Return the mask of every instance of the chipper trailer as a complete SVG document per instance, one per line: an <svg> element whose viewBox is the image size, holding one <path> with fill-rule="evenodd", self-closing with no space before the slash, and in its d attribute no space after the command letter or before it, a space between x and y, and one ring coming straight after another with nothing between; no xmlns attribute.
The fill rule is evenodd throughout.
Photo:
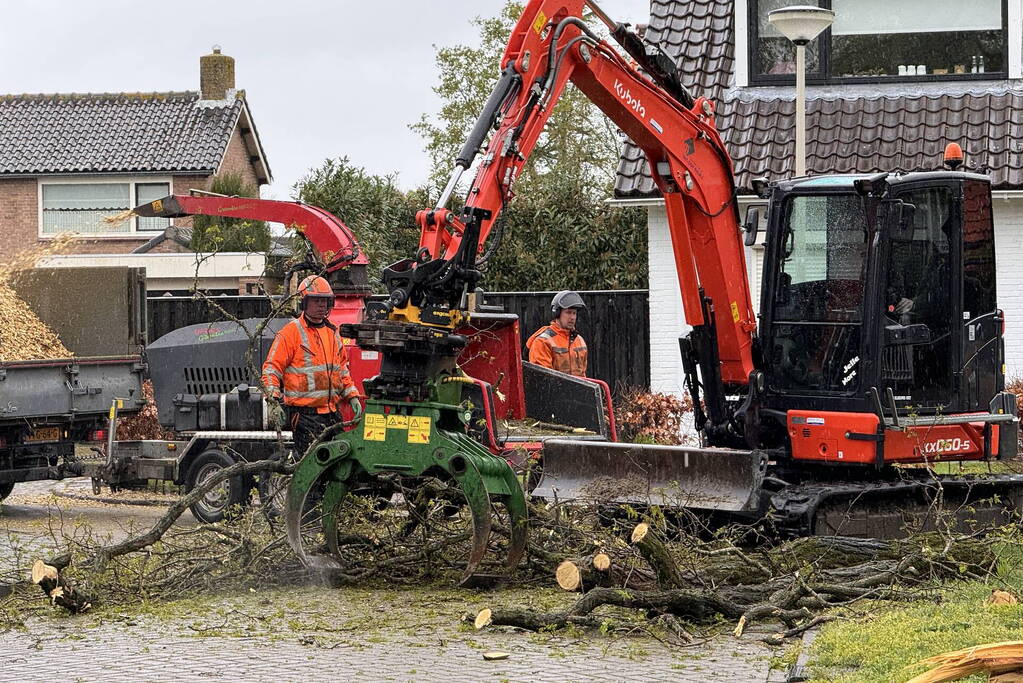
<svg viewBox="0 0 1023 683"><path fill-rule="evenodd" d="M750 520L768 516L780 533L896 534L906 521L922 522L936 497L949 502L977 501L978 514L998 515L1021 498L1021 476L940 476L909 465L1016 457L1018 425L1014 396L1004 391L1003 315L996 305L990 183L986 176L953 170L791 178L757 185L768 204L766 254L759 327L752 306L731 160L716 129L714 103L690 93L668 55L610 19L590 0L533 0L527 4L502 57L500 78L460 153L437 204L416 214L422 237L416 254L382 271L389 298L361 321L341 325L362 351L380 354L380 373L362 383L368 400L362 424L314 447L300 462L288 490L287 527L293 548L307 564L328 572L344 567L345 555L337 540L339 512L350 491L386 490L396 478L405 490L430 477L452 482L463 491L473 519L472 549L463 578L470 578L486 552L493 506L500 502L507 513L507 566L514 567L525 550L527 527L523 491L507 462L469 438L468 379L457 359L469 340L459 330L474 319L473 294L483 277L478 263L489 234L559 97L571 82L642 148L665 205L686 320L693 329L679 344L703 448L686 448L563 440L544 443L537 496L670 505ZM301 527L310 492L316 491L325 538L306 548ZM477 172L461 208L448 208L456 184L481 153ZM618 47L601 39L581 17L585 7L606 25ZM753 210L745 235L755 237L758 216Z"/></svg>
<svg viewBox="0 0 1023 683"><path fill-rule="evenodd" d="M75 453L76 442L106 442L109 408L118 399L125 413L135 412L146 406L143 391L145 329L145 272L142 268L38 268L17 279L16 293L27 302L39 319L58 335L72 357L0 362L0 501L11 493L16 483L84 475L85 467ZM103 292L104 296L83 296L82 292Z"/></svg>

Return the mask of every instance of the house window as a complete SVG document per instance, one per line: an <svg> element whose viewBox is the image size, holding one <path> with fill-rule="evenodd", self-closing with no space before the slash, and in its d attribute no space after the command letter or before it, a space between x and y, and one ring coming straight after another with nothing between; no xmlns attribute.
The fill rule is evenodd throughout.
<svg viewBox="0 0 1023 683"><path fill-rule="evenodd" d="M755 44L753 73L770 76L783 76L795 73L795 48L792 42L768 22L769 12L794 4L789 0L760 0L755 2L757 11L750 15L756 17L758 39ZM821 39L817 38L808 45L806 51L806 68L808 76L820 72L820 46Z"/></svg>
<svg viewBox="0 0 1023 683"><path fill-rule="evenodd" d="M135 207L165 197L170 194L169 183L135 183ZM162 231L170 225L170 218L136 217L136 230L141 231Z"/></svg>
<svg viewBox="0 0 1023 683"><path fill-rule="evenodd" d="M170 224L169 219L133 217L117 219L118 215L133 207L168 195L170 191L170 182L41 182L41 235L46 236L70 231L85 235L106 236L129 235L163 230Z"/></svg>
<svg viewBox="0 0 1023 683"><path fill-rule="evenodd" d="M897 0L820 0L815 4L835 11L835 23L807 47L807 78L810 83L1003 78L1007 76L1007 0ZM750 61L753 82L759 84L785 83L794 81L794 47L767 22L769 11L794 3L787 0L750 0L751 31L752 35Z"/></svg>

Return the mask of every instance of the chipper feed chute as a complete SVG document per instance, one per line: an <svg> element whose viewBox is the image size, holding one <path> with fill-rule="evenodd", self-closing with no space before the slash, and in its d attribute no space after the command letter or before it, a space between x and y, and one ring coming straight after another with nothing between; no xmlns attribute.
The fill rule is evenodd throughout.
<svg viewBox="0 0 1023 683"><path fill-rule="evenodd" d="M467 412L450 405L434 403L409 403L369 400L361 425L313 448L300 462L289 485L286 507L286 524L290 545L306 566L331 574L344 575L347 561L338 539L348 530L340 528L340 507L350 493L369 494L385 505L398 492L407 508L406 528L412 530L431 504L428 483L445 484L460 491L471 514L471 542L462 584L474 574L487 552L492 525L493 504L502 503L508 519L507 568L515 567L524 553L527 535L525 498L518 479L508 463L490 453L457 428L470 418ZM317 552L308 551L302 526L312 518L321 520L320 535L312 542ZM461 506L447 498L444 505L449 514Z"/></svg>
<svg viewBox="0 0 1023 683"><path fill-rule="evenodd" d="M646 504L740 513L757 512L767 458L763 452L569 440L558 439L545 441L541 465L543 477L532 495L559 500L583 500L604 503Z"/></svg>

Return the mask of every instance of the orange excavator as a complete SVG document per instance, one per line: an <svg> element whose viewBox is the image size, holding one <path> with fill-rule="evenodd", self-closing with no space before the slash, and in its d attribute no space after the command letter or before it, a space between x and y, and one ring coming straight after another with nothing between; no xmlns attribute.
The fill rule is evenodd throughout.
<svg viewBox="0 0 1023 683"><path fill-rule="evenodd" d="M383 271L391 295L366 328L452 330L472 314L468 298L482 279L478 263L491 230L560 95L571 82L644 151L651 176L664 200L686 321L693 330L679 341L684 370L704 448L683 448L561 440L547 441L542 452L542 478L533 495L669 504L747 516L770 515L781 533L885 534L926 519L935 496L950 502L1001 499L985 510L995 517L1023 496L1023 477L1009 475L941 476L911 465L1013 458L1018 452L1016 396L1004 391L1004 317L996 302L994 238L989 178L957 169L962 155L950 154L946 169L923 172L817 176L756 181L754 189L767 201L766 256L758 325L747 279L744 246L757 238L761 209L753 208L742 226L731 159L715 126L715 103L687 90L671 57L604 13L594 0L531 0L511 33L495 88L456 159L450 180L435 206L416 215L422 235L418 254ZM370 382L370 392L415 401L407 367L425 368L400 353L384 358L381 376ZM460 210L447 208L455 186L479 157L478 170ZM617 45L604 40L582 14L588 9Z"/></svg>

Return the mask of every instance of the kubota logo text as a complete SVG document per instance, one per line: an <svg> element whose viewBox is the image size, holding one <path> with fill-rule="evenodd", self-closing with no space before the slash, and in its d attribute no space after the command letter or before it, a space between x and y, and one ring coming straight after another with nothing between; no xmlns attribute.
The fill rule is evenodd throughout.
<svg viewBox="0 0 1023 683"><path fill-rule="evenodd" d="M623 101L631 108L641 116L645 118L645 109L640 100L632 95L629 89L625 87L616 79L614 86L614 90Z"/></svg>
<svg viewBox="0 0 1023 683"><path fill-rule="evenodd" d="M957 438L951 439L938 439L934 441L924 442L921 446L921 451L925 454L938 454L947 453L968 452L974 450L974 446L971 439Z"/></svg>

